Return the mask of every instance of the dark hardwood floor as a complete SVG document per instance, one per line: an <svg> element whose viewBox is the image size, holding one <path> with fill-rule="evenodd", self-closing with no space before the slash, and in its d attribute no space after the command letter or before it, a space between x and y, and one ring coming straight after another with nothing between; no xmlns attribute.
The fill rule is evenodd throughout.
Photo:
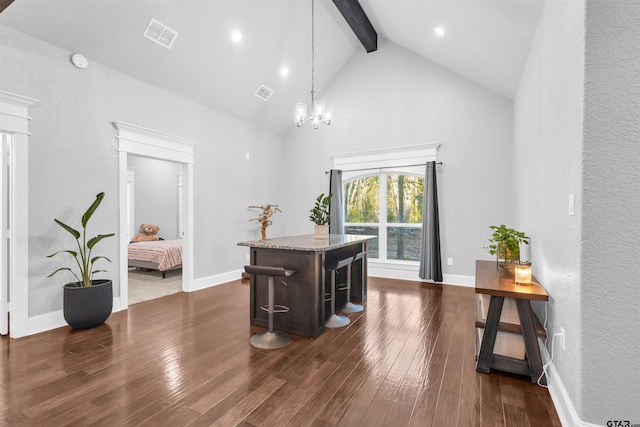
<svg viewBox="0 0 640 427"><path fill-rule="evenodd" d="M106 324L92 330L74 331L67 327L16 340L1 337L0 425L198 426L202 425L243 426L561 426L547 390L518 377L498 374L483 374L475 372L473 303L474 289L468 288L369 278L369 300L363 313L351 314L351 324L345 328L328 330L316 340L298 337L288 347L271 351L255 349L249 345L250 334L262 329L248 326L249 285L237 281L189 294L180 293L132 306L127 311L112 314Z"/></svg>

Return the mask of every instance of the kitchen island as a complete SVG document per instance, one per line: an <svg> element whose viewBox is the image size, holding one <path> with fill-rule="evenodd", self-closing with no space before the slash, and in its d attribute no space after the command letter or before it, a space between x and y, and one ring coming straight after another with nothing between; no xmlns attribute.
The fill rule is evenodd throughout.
<svg viewBox="0 0 640 427"><path fill-rule="evenodd" d="M330 235L324 238L316 238L312 235L300 235L261 240L241 242L237 245L250 247L250 265L285 267L297 271L293 276L275 279L275 303L289 307L289 312L276 315L274 321L275 329L306 337L314 338L323 333L325 319L328 315L328 304L325 300L325 294L330 292L330 276L326 269L328 265L367 250L367 242L377 236L355 235ZM259 308L267 303L267 277L259 276L251 276L250 291L250 323L266 327L268 322L267 312ZM356 302L365 302L367 297L367 265L366 256L352 265L351 284L351 301ZM336 307L342 307L346 302L346 291L336 293ZM346 267L338 272L337 284L346 282Z"/></svg>

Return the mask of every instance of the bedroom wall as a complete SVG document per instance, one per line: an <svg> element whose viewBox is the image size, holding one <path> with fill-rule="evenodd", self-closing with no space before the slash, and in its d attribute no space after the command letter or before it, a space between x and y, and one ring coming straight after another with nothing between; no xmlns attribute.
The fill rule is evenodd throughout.
<svg viewBox="0 0 640 427"><path fill-rule="evenodd" d="M171 240L179 238L178 233L178 191L177 176L183 174L183 165L156 159L151 159L132 155L128 155L128 168L135 172L135 198L134 225L135 233L139 232L140 225L144 223L151 223L160 227L158 235L166 240Z"/></svg>
<svg viewBox="0 0 640 427"><path fill-rule="evenodd" d="M483 249L490 234L489 225L512 222L511 184L512 132L512 101L390 42L381 40L377 51L368 55L359 49L319 96L334 109L334 124L314 130L308 125L302 128L292 127L285 135L286 194L287 206L292 206L287 213L287 234L313 233L312 223L308 219L308 212L318 194L328 191L328 176L324 173L331 168L331 154L440 142L438 157L445 164L438 168L438 177L443 266L445 274L475 276L475 259L492 259ZM454 258L454 266L445 265L448 257Z"/></svg>
<svg viewBox="0 0 640 427"><path fill-rule="evenodd" d="M236 247L236 242L259 237L259 228L248 221L253 215L247 205L278 199L282 188L282 142L281 137L122 74L92 61L90 52L83 52L89 60L89 68L82 70L73 67L69 60L71 53L0 25L0 89L38 99L39 103L31 109L29 161L29 312L31 316L61 310L63 276L54 280L45 278L55 267L55 263L44 257L61 246L71 244L53 221L54 217L76 222L98 192L106 191L106 198L90 224L93 233L118 231L118 219L116 129L111 122L118 120L199 142L195 150L194 180L195 278L206 278L240 268L245 262L245 248ZM102 241L102 253L113 260L103 277L114 279L115 294L119 296L117 238ZM251 153L251 160L244 159L247 152Z"/></svg>

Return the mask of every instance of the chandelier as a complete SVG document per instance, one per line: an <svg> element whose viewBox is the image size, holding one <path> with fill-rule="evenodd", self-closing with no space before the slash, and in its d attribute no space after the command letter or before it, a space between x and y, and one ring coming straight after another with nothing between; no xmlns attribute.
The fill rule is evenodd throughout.
<svg viewBox="0 0 640 427"><path fill-rule="evenodd" d="M315 65L315 51L314 4L314 0L312 0L311 3L311 60L311 105L312 111L310 115L307 115L307 104L303 102L296 103L294 114L294 120L298 127L303 126L307 121L311 122L314 129L318 129L319 125L322 124L331 125L331 113L326 110L325 103L319 100L315 100L315 77L314 73Z"/></svg>

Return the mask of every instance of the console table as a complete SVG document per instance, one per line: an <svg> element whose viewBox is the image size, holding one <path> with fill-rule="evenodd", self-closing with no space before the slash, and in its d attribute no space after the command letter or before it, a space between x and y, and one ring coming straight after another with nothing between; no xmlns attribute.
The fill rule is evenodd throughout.
<svg viewBox="0 0 640 427"><path fill-rule="evenodd" d="M289 269L296 270L295 274L284 279L276 281L275 292L275 299L278 303L289 307L289 312L282 316L277 316L275 320L276 329L302 336L314 338L323 333L325 318L328 311L325 301L325 289L329 290L330 278L324 267L329 263L353 256L360 252L367 250L367 241L377 236L349 235L330 235L325 238L316 238L312 235L302 235L243 242L237 245L250 247L250 265L279 266ZM261 280L267 281L266 277L251 276L250 291L250 323L262 326L267 326L267 316L260 306L267 303L267 286L256 286ZM351 273L351 299L355 302L365 302L367 297L367 266L366 257L353 263ZM336 296L338 306L346 304L346 292ZM348 269L344 268L341 274L345 275Z"/></svg>
<svg viewBox="0 0 640 427"><path fill-rule="evenodd" d="M480 319L476 308L476 327L484 329L483 335L477 358L476 371L488 373L493 369L530 376L532 382L536 383L542 372L542 362L537 336L546 336L546 332L531 307L531 300L548 301L548 294L533 276L531 285L518 285L514 283L513 273L508 272L499 267L495 261L488 261L476 260L476 272L475 293L489 295L490 302L485 322ZM494 348L498 332L521 335L524 341L525 353L525 359L521 360L516 358L494 354ZM500 322L504 298L514 298L516 305L520 324ZM541 384L546 384L546 378L542 377Z"/></svg>

